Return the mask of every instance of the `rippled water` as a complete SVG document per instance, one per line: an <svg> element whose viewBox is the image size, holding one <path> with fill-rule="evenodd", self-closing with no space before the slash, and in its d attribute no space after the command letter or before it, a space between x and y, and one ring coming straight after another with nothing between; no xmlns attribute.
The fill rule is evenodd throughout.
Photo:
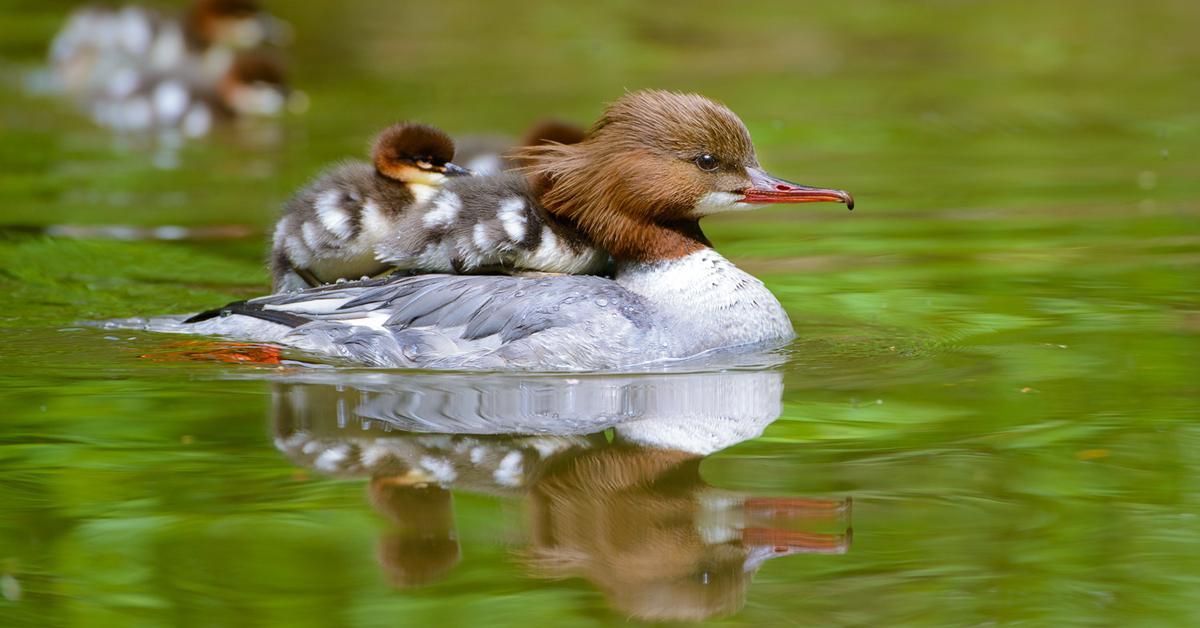
<svg viewBox="0 0 1200 628"><path fill-rule="evenodd" d="M312 109L277 126L243 126L191 144L106 134L64 104L24 89L68 3L0 2L0 294L0 625L551 625L710 618L736 624L891 625L1191 625L1200 622L1200 428L1200 179L1200 48L1194 44L1195 2L1074 2L1047 4L988 2L698 4L673 12L654 4L540 5L275 3L296 28L295 73ZM722 253L765 280L787 307L800 337L781 357L723 372L556 377L382 372L304 368L265 348L79 328L76 321L197 310L265 290L263 233L283 198L327 162L361 154L375 128L415 116L457 132L517 132L545 113L586 121L624 89L651 86L700 91L729 103L748 123L765 166L786 178L854 191L859 208L790 207L708 220L705 228Z"/></svg>

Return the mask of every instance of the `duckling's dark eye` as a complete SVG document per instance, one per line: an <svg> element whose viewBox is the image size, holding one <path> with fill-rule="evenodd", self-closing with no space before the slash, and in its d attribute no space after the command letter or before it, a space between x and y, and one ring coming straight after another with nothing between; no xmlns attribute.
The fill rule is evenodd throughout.
<svg viewBox="0 0 1200 628"><path fill-rule="evenodd" d="M712 154L704 154L694 158L694 162L702 171L715 171L720 163L718 161Z"/></svg>

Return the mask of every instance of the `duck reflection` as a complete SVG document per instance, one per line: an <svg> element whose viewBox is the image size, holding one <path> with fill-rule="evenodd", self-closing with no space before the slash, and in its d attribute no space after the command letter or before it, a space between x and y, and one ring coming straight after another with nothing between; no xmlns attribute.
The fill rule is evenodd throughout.
<svg viewBox="0 0 1200 628"><path fill-rule="evenodd" d="M532 575L548 578L583 577L600 588L619 611L645 619L697 619L730 614L742 606L753 574L769 558L804 553L844 553L850 545L850 501L754 496L708 485L698 467L706 455L755 437L781 413L782 377L773 371L734 371L718 373L584 377L444 375L404 376L370 374L351 385L317 374L275 384L273 419L277 448L299 464L330 475L370 478L368 493L372 506L392 523L378 543L378 558L388 579L397 587L423 586L439 580L462 559L455 526L452 491L525 497L530 523L529 542L517 555Z"/></svg>

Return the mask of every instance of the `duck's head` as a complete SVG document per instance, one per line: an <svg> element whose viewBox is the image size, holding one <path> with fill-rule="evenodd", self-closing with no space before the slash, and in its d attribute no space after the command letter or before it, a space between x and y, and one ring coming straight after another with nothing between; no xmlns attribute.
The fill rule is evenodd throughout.
<svg viewBox="0 0 1200 628"><path fill-rule="evenodd" d="M256 52L246 52L238 55L227 71L219 84L218 91L221 100L235 116L278 116L287 104L290 92L286 82L286 71L281 60L274 55Z"/></svg>
<svg viewBox="0 0 1200 628"><path fill-rule="evenodd" d="M455 150L453 140L440 129L419 123L405 122L388 127L377 136L372 151L372 159L376 169L383 176L409 184L441 185L446 177L470 175L471 171L451 163Z"/></svg>
<svg viewBox="0 0 1200 628"><path fill-rule="evenodd" d="M212 46L234 49L252 49L265 43L284 44L290 39L290 26L261 9L258 3L253 0L195 0L185 19L186 32L190 41L195 47L203 49Z"/></svg>
<svg viewBox="0 0 1200 628"><path fill-rule="evenodd" d="M770 175L759 165L750 136L742 121L725 106L698 95L653 90L630 93L609 105L583 141L572 145L549 144L528 148L521 154L533 164L526 169L546 209L573 222L618 260L650 261L680 257L708 245L696 221L715 213L748 210L775 203L841 202L853 209L853 198L845 191L800 185Z"/></svg>

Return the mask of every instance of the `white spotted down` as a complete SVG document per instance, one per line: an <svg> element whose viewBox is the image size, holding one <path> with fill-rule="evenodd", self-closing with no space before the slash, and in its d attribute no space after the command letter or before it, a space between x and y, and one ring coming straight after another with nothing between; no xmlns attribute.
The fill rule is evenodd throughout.
<svg viewBox="0 0 1200 628"><path fill-rule="evenodd" d="M445 190L435 198L432 208L422 218L424 226L428 228L448 227L456 219L461 208L461 199L455 194Z"/></svg>
<svg viewBox="0 0 1200 628"><path fill-rule="evenodd" d="M527 219L524 213L525 201L517 196L501 201L497 214L506 233L512 241L519 241L524 240Z"/></svg>
<svg viewBox="0 0 1200 628"><path fill-rule="evenodd" d="M314 250L319 249L321 244L320 240L320 236L315 225L311 222L305 221L301 227L301 233L303 241L309 248Z"/></svg>
<svg viewBox="0 0 1200 628"><path fill-rule="evenodd" d="M329 232L339 239L347 239L351 234L350 216L339 206L341 192L336 190L331 190L319 195L315 205L319 219Z"/></svg>
<svg viewBox="0 0 1200 628"><path fill-rule="evenodd" d="M522 483L523 461L520 451L511 451L503 458L496 469L493 474L493 479L500 485L512 487L518 486Z"/></svg>

